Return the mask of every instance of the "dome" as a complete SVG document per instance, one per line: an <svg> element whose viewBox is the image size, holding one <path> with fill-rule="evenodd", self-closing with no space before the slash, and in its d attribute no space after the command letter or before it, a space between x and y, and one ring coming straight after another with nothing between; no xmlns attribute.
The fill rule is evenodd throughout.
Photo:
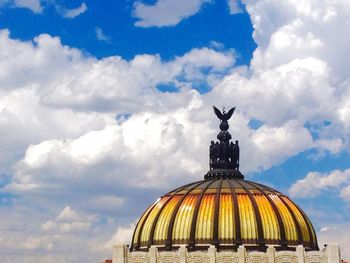
<svg viewBox="0 0 350 263"><path fill-rule="evenodd" d="M185 244L189 249L194 250L206 248L211 244L221 249L234 248L242 244L249 248L260 248L270 244L283 248L294 247L301 244L308 250L318 250L317 240L314 229L309 219L299 207L285 195L269 187L232 176L227 178L216 176L180 187L162 196L146 210L139 220L133 235L131 250L142 250L154 245L169 250Z"/></svg>
<svg viewBox="0 0 350 263"><path fill-rule="evenodd" d="M240 161L239 162L240 147L237 140L231 142L232 136L228 131L229 127L228 121L234 112L235 108L221 111L214 107L214 112L220 120L220 131L217 136L218 142L211 141L209 148L209 170L205 175L203 180L180 187L162 196L144 212L138 222L133 235L130 250L135 251L148 249L152 245L169 250L175 249L181 245L185 245L190 250L199 250L206 249L210 245L214 245L220 249L234 249L241 245L253 249L264 250L268 244L283 249L293 249L300 244L309 250L318 250L317 240L313 226L304 212L291 200L285 195L267 186L245 180L239 169Z"/></svg>

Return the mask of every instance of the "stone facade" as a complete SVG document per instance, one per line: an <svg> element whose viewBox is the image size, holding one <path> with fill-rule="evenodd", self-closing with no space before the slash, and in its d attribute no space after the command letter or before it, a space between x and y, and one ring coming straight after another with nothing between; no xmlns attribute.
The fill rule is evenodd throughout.
<svg viewBox="0 0 350 263"><path fill-rule="evenodd" d="M340 257L340 250L338 244L331 244L321 251L305 251L304 247L298 246L295 251L276 251L273 246L269 246L266 252L252 251L247 251L244 246L240 246L237 252L229 251L220 251L218 252L214 246L210 246L207 251L199 251L189 252L186 247L181 247L176 251L158 251L157 247L153 246L146 252L137 251L130 253L126 245L116 245L114 248L113 259L113 263L337 263L341 262Z"/></svg>

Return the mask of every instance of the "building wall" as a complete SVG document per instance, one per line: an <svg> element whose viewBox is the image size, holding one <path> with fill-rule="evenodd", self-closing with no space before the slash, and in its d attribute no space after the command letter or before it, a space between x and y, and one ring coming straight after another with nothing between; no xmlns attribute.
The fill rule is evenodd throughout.
<svg viewBox="0 0 350 263"><path fill-rule="evenodd" d="M214 246L210 246L207 251L197 251L191 252L187 251L186 247L181 247L176 251L158 251L157 247L153 246L146 252L137 251L135 252L129 252L128 248L124 245L116 245L114 248L113 259L113 263L340 263L340 252L338 244L332 244L320 251L306 251L302 246L298 246L295 251L276 251L273 246L269 246L266 252L251 251L247 251L244 246L240 246L237 252L229 251L222 251L218 252Z"/></svg>

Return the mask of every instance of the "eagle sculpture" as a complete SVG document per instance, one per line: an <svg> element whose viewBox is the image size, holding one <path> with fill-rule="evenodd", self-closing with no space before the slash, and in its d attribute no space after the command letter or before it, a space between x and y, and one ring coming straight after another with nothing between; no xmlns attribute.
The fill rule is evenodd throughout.
<svg viewBox="0 0 350 263"><path fill-rule="evenodd" d="M231 117L233 114L235 110L235 107L232 108L226 113L224 108L222 113L219 109L214 106L213 105L214 112L219 119L223 122L227 122Z"/></svg>

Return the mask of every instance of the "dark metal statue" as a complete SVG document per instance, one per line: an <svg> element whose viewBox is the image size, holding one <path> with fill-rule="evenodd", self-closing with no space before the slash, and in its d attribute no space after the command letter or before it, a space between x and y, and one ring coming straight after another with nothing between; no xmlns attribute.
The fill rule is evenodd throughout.
<svg viewBox="0 0 350 263"><path fill-rule="evenodd" d="M209 149L209 159L210 171L206 174L207 178L222 176L225 177L244 178L239 171L239 147L237 139L234 144L231 140L233 136L228 132L229 126L228 121L232 116L235 110L235 107L226 112L224 107L222 113L217 107L213 106L214 111L216 115L220 120L220 130L221 130L217 136L218 142L211 141Z"/></svg>
<svg viewBox="0 0 350 263"><path fill-rule="evenodd" d="M235 110L235 107L231 108L226 114L225 108L223 108L223 112L221 114L221 111L217 108L214 106L213 105L214 112L216 115L221 121L220 125L220 129L223 131L227 131L229 127L228 122L228 121L232 116Z"/></svg>
<svg viewBox="0 0 350 263"><path fill-rule="evenodd" d="M214 112L221 121L228 121L231 117L233 115L235 108L236 107L231 108L226 114L225 109L226 108L223 108L223 112L221 114L221 111L217 108L214 106L213 105Z"/></svg>

